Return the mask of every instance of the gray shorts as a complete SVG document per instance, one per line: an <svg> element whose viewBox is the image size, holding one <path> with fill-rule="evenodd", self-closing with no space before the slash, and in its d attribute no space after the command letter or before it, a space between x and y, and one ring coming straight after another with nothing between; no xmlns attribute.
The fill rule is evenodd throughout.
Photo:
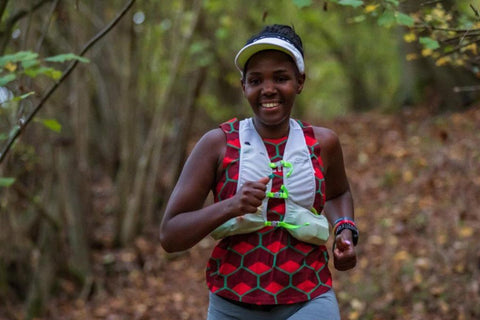
<svg viewBox="0 0 480 320"><path fill-rule="evenodd" d="M335 294L333 290L329 291L310 301L288 305L279 305L267 310L258 310L258 308L250 308L248 306L241 306L231 302L210 292L210 296L207 320L269 320L273 319L278 320L340 320L340 316L338 304Z"/></svg>

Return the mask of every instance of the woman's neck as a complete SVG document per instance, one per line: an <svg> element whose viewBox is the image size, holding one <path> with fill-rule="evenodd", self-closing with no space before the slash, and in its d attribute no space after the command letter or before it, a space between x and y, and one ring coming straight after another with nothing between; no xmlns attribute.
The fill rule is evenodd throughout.
<svg viewBox="0 0 480 320"><path fill-rule="evenodd" d="M271 126L260 123L259 122L259 121L254 118L253 119L253 123L256 130L260 136L264 139L277 139L288 136L290 127L289 122L289 120L284 122L277 125L271 125Z"/></svg>

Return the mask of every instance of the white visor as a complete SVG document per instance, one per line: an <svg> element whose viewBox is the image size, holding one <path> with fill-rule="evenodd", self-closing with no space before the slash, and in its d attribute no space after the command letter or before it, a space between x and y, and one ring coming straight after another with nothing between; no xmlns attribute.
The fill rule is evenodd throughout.
<svg viewBox="0 0 480 320"><path fill-rule="evenodd" d="M265 38L261 38L251 43L244 46L238 53L235 58L235 64L238 69L243 76L244 69L245 65L250 58L255 54L261 51L268 50L276 50L284 52L292 57L300 73L303 74L305 70L304 61L303 57L299 50L295 46L289 42L279 38L271 37L267 37Z"/></svg>

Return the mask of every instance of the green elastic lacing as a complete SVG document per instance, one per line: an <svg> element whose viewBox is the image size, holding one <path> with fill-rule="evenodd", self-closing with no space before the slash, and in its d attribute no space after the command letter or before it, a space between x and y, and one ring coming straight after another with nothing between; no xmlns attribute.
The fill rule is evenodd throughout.
<svg viewBox="0 0 480 320"><path fill-rule="evenodd" d="M272 163L269 164L270 168L274 169L282 166L290 169L286 175L286 177L290 177L293 171L293 167L291 163L283 160L282 160Z"/></svg>
<svg viewBox="0 0 480 320"><path fill-rule="evenodd" d="M266 195L267 197L272 198L276 198L287 199L288 197L288 191L284 184L281 187L281 191L275 192L267 192Z"/></svg>
<svg viewBox="0 0 480 320"><path fill-rule="evenodd" d="M281 221L265 221L265 226L280 227L282 227L286 229L295 229L300 228L300 227L309 225L309 223L308 222L302 225L295 225L291 224Z"/></svg>

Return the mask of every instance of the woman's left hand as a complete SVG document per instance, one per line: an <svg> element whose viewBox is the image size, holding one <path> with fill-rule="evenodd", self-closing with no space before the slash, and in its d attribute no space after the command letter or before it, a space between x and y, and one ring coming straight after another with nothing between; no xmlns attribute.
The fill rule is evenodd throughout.
<svg viewBox="0 0 480 320"><path fill-rule="evenodd" d="M352 238L351 230L346 229L336 236L334 245L333 249L334 263L335 268L340 271L345 271L351 269L355 267L357 261L355 249Z"/></svg>

